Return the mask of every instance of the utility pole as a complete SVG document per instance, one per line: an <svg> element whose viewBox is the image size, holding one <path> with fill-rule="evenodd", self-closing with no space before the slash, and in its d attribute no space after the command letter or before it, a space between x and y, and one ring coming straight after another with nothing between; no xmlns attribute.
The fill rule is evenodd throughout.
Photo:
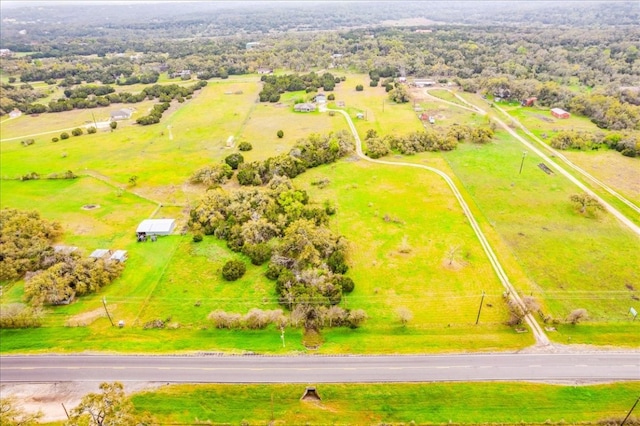
<svg viewBox="0 0 640 426"><path fill-rule="evenodd" d="M482 294L481 301L478 312L476 322L475 324L477 325L479 321L480 316L483 303L484 297L485 297L485 293L483 290Z"/></svg>
<svg viewBox="0 0 640 426"><path fill-rule="evenodd" d="M640 396L639 396L630 410L625 418L622 422L620 426L624 426L625 423L630 416L633 411L640 400Z"/></svg>
<svg viewBox="0 0 640 426"><path fill-rule="evenodd" d="M109 320L110 321L112 326L115 326L109 313L107 308L106 301L106 297L103 297L102 301L103 303L104 308Z"/></svg>
<svg viewBox="0 0 640 426"><path fill-rule="evenodd" d="M521 174L523 167L524 160L527 154L526 150L525 152L524 150L523 153L521 164L520 167L519 174Z"/></svg>

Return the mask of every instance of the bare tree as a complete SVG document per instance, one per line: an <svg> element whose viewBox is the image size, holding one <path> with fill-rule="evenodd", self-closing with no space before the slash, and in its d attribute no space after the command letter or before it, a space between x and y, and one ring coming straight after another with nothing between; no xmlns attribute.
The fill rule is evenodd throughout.
<svg viewBox="0 0 640 426"><path fill-rule="evenodd" d="M402 325L402 326L406 326L406 324L410 322L413 318L413 314L411 310L406 307L398 307L395 312L398 319Z"/></svg>
<svg viewBox="0 0 640 426"><path fill-rule="evenodd" d="M567 318L567 322L571 323L572 325L576 325L579 321L584 320L588 318L588 314L586 310L587 309L579 308L581 309L576 309L571 312Z"/></svg>

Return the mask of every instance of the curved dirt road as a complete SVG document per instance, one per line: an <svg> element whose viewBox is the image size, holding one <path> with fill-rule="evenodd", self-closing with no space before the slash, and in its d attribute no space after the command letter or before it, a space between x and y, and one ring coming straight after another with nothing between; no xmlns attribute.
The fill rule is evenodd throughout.
<svg viewBox="0 0 640 426"><path fill-rule="evenodd" d="M518 304L522 308L523 312L527 312L526 307L513 286L510 282L505 272L467 204L452 179L445 173L435 168L419 164L403 162L397 162L371 159L362 152L362 142L353 123L350 116L343 110L326 109L332 111L340 113L344 116L355 139L356 143L356 152L359 158L373 163L386 165L418 168L427 170L436 174L443 178L455 196L485 252L496 274L509 294ZM549 345L550 341L543 330L531 314L527 314L524 319L533 332L538 345Z"/></svg>

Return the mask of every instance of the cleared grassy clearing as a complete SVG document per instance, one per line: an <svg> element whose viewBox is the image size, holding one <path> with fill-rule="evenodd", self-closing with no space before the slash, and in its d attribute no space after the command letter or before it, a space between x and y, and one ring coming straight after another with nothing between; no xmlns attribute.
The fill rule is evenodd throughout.
<svg viewBox="0 0 640 426"><path fill-rule="evenodd" d="M550 314L562 320L574 309L586 308L593 322L602 324L611 321L620 324L618 338L603 335L603 342L617 341L623 345L638 346L631 337L639 331L638 325L629 323L628 311L637 292L634 286L635 266L640 262L639 240L609 215L601 214L596 218L587 218L577 213L569 199L570 195L577 192L574 186L560 177L547 175L536 166L541 160L531 153L526 157L522 174L517 174L523 154L520 145L499 132L496 143L482 146L464 144L444 156L480 209L496 230L505 240L539 289L534 295L545 301ZM564 328L565 333L571 333L572 328Z"/></svg>
<svg viewBox="0 0 640 426"><path fill-rule="evenodd" d="M570 422L594 422L609 417L623 418L633 403L640 387L638 382L583 387L517 383L439 384L384 384L320 385L316 388L323 401L300 401L304 385L204 385L195 387L191 385L168 386L152 392L145 392L133 395L132 400L137 411L154 413L160 421L168 423L188 423L195 422L264 424L273 421L284 424L366 424L415 422L419 424L478 424L482 423L501 424L552 424Z"/></svg>
<svg viewBox="0 0 640 426"><path fill-rule="evenodd" d="M336 86L334 91L336 102L341 101L345 102L345 108L352 117L359 133L364 136L369 129L375 130L381 135L389 134L402 135L423 129L420 122L416 120L412 103L396 104L390 101L384 87L369 87L369 76L356 74L347 74L345 81ZM360 92L356 91L355 86L361 83L365 89ZM365 119L356 118L356 113L364 113ZM335 107L336 103L330 102L329 107Z"/></svg>
<svg viewBox="0 0 640 426"><path fill-rule="evenodd" d="M506 320L506 311L501 297L503 289L492 270L467 221L445 183L439 177L426 171L377 165L359 161L341 163L309 171L296 179L317 201L329 199L337 206L338 212L331 224L337 231L346 236L350 243L350 275L356 282L356 290L345 298L347 307L364 309L370 318L364 326L356 331L358 338L352 338L341 329L325 330L326 340L322 350L340 351L343 345L348 352L418 352L435 350L439 347L450 351L471 349L486 350L528 345L533 342L530 335L519 335L501 323ZM415 316L404 330L394 313L398 307L407 307ZM483 289L487 293L479 327L474 325ZM324 190L310 184L325 177L330 183Z"/></svg>

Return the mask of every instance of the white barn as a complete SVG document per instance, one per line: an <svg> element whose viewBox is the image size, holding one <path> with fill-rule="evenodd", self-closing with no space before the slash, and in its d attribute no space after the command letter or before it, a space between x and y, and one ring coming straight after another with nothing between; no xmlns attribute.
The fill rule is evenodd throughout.
<svg viewBox="0 0 640 426"><path fill-rule="evenodd" d="M136 232L138 236L165 235L170 235L174 231L176 224L175 219L148 219L141 222L137 228Z"/></svg>

